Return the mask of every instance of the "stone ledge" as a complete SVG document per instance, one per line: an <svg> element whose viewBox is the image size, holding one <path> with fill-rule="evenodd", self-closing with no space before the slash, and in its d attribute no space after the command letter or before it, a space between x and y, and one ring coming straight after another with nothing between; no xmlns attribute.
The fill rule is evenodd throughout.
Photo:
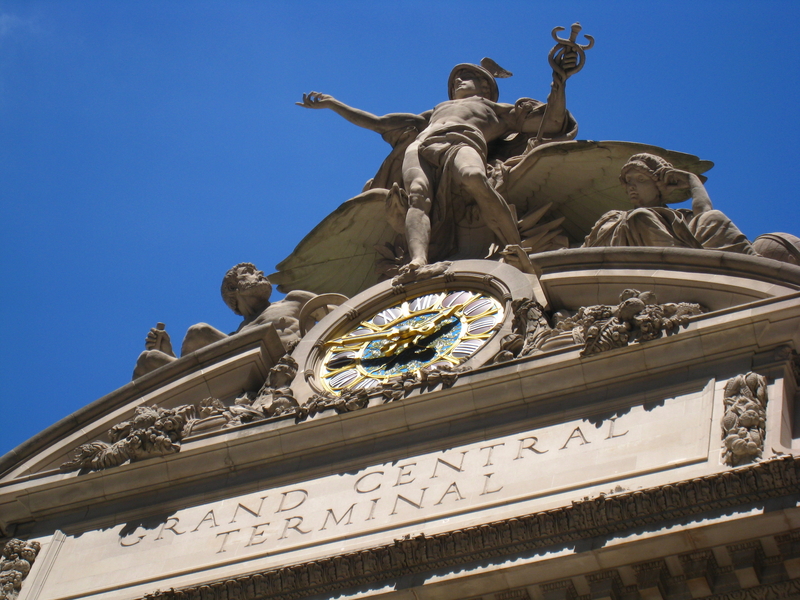
<svg viewBox="0 0 800 600"><path fill-rule="evenodd" d="M792 286L800 289L800 266L793 265L758 256L752 256L716 250L680 248L618 247L600 247L596 248L581 248L543 252L533 256L532 260L535 266L545 274L575 270L624 268L653 268L661 270L679 269L698 273L747 276L757 280Z"/></svg>

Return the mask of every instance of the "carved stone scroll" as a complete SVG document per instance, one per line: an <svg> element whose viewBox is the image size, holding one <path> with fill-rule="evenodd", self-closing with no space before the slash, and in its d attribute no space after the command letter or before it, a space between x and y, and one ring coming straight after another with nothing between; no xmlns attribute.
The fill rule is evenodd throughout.
<svg viewBox="0 0 800 600"><path fill-rule="evenodd" d="M14 538L7 542L3 548L0 563L0 600L13 600L18 596L23 581L27 576L41 548L40 544L35 541L28 542Z"/></svg>
<svg viewBox="0 0 800 600"><path fill-rule="evenodd" d="M751 372L730 379L725 386L724 399L725 413L722 419L722 436L724 449L723 460L728 466L735 466L759 460L762 456L764 446L767 397L767 384L765 376Z"/></svg>

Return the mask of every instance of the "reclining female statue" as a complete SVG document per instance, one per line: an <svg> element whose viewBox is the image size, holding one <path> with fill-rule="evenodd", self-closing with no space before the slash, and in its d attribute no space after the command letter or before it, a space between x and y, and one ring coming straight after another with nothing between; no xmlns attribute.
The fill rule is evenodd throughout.
<svg viewBox="0 0 800 600"><path fill-rule="evenodd" d="M699 176L689 172L675 169L671 163L658 156L646 153L633 155L621 170L620 178L635 208L627 211L619 210L609 211L600 218L584 241L583 247L620 246L639 246L703 248L757 255L747 238L722 212L713 209L711 201ZM688 190L692 199L692 209L672 209L665 206L671 191L679 189Z"/></svg>

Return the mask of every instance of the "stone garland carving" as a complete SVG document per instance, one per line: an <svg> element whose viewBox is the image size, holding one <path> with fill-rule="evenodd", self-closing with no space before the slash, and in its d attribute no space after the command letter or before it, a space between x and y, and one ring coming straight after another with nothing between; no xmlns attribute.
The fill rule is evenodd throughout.
<svg viewBox="0 0 800 600"><path fill-rule="evenodd" d="M316 394L298 410L298 417L304 418L332 408L341 413L362 409L367 407L371 398L382 397L385 403L402 399L410 394L414 389L425 390L431 390L440 384L445 389L453 386L460 375L471 369L467 367L461 367L439 365L424 368L414 373L405 373L389 380L381 385L376 387L345 391L339 396L324 394Z"/></svg>
<svg viewBox="0 0 800 600"><path fill-rule="evenodd" d="M501 343L501 351L494 357L493 362L501 362L575 344L583 344L582 356L588 356L616 348L624 347L634 342L644 342L660 338L686 324L691 316L702 314L704 310L699 304L687 302L658 304L654 292L625 289L620 296L620 303L616 305L596 305L580 308L574 314L564 311L554 313L551 318L552 327L542 306L534 300L517 300L512 305L514 316L512 324L513 334L504 337Z"/></svg>
<svg viewBox="0 0 800 600"><path fill-rule="evenodd" d="M397 540L392 544L184 589L159 591L147 595L141 600L226 600L230 598L253 599L267 597L276 600L292 600L387 580L392 578L484 560L623 531L669 520L800 493L800 459L787 455L736 469L663 486L573 502L569 506L430 536L420 535Z"/></svg>
<svg viewBox="0 0 800 600"><path fill-rule="evenodd" d="M95 471L115 467L125 463L179 452L182 440L186 437L218 429L224 429L271 418L292 417L303 420L330 408L342 413L366 408L373 397L382 397L385 402L402 399L415 389L432 389L439 385L448 389L466 369L462 367L437 366L425 368L416 373L394 378L381 386L369 389L349 390L338 396L323 394L314 395L301 407L290 386L296 376L298 368L296 361L287 353L270 370L263 386L256 394L245 393L228 406L214 397L204 398L197 406L189 404L170 409L155 407L138 407L130 421L125 421L111 428L108 433L111 443L96 441L78 446L73 459L62 464L59 469L66 472L81 470Z"/></svg>
<svg viewBox="0 0 800 600"><path fill-rule="evenodd" d="M74 459L61 464L61 471L90 470L100 470L118 466L128 461L132 461L179 452L183 437L219 428L224 429L259 420L296 413L298 405L289 386L297 374L297 362L287 353L270 370L264 384L254 398L247 394L237 398L232 406L226 406L221 400L211 397L202 400L197 406L189 404L170 409L155 407L138 407L130 421L125 421L111 428L108 433L111 444L100 441L83 444L76 449Z"/></svg>
<svg viewBox="0 0 800 600"><path fill-rule="evenodd" d="M99 441L84 444L77 448L74 459L63 463L60 468L62 471L87 470L99 470L118 466L128 461L132 462L155 456L160 456L178 452L186 424L195 415L195 408L191 404L172 409L167 409L156 407L137 407L132 419L118 424L111 428L108 433L111 444Z"/></svg>
<svg viewBox="0 0 800 600"><path fill-rule="evenodd" d="M0 600L14 600L18 595L23 581L27 576L41 548L40 544L35 541L28 542L14 538L6 543L2 551L2 560L0 560Z"/></svg>
<svg viewBox="0 0 800 600"><path fill-rule="evenodd" d="M724 452L723 459L727 465L734 466L758 460L762 457L765 437L765 429L767 394L767 382L765 376L751 372L730 379L726 384L724 394L725 413L721 421Z"/></svg>

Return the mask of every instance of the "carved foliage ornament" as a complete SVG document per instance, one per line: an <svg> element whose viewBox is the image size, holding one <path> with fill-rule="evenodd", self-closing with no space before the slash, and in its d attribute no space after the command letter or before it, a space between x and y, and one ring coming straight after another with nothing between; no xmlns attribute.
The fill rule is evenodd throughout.
<svg viewBox="0 0 800 600"><path fill-rule="evenodd" d="M40 550L40 544L34 541L28 542L15 538L8 541L3 548L0 563L0 600L12 600L18 596L23 581L27 576Z"/></svg>
<svg viewBox="0 0 800 600"><path fill-rule="evenodd" d="M722 419L722 435L724 451L723 460L728 466L736 466L760 459L764 448L767 395L767 382L765 376L751 372L730 379L726 384L724 394L725 413Z"/></svg>
<svg viewBox="0 0 800 600"><path fill-rule="evenodd" d="M186 424L194 414L195 408L192 404L172 409L167 409L156 407L137 407L132 419L118 424L111 428L108 433L111 444L97 441L81 445L76 451L74 459L61 465L62 471L72 471L81 469L98 470L118 466L124 463L178 452Z"/></svg>
<svg viewBox="0 0 800 600"><path fill-rule="evenodd" d="M577 344L583 345L582 356L588 356L609 350L624 347L635 342L644 342L660 338L686 324L691 316L700 314L705 311L699 304L686 302L658 304L654 292L626 289L621 293L619 304L581 307L576 311L559 311L548 317L540 304L532 300L517 300L512 306L515 315L513 325L514 333L503 340L501 351L493 360L499 362Z"/></svg>
<svg viewBox="0 0 800 600"><path fill-rule="evenodd" d="M223 429L271 418L294 417L299 421L329 409L342 413L367 408L371 398L382 398L384 402L402 399L415 390L430 390L440 385L444 388L452 387L460 374L470 369L443 364L429 366L412 373L404 373L386 380L376 387L344 390L340 395L325 393L314 395L302 406L298 403L290 386L297 374L297 362L286 354L270 371L264 384L257 394L245 394L236 399L230 407L217 398L206 398L196 405L188 404L170 410L157 407L138 407L132 419L116 425L109 430L108 435L112 443L97 441L81 445L75 451L74 459L63 463L59 469L66 472L80 470L92 471L101 470L140 460L179 452L184 437L218 429Z"/></svg>

